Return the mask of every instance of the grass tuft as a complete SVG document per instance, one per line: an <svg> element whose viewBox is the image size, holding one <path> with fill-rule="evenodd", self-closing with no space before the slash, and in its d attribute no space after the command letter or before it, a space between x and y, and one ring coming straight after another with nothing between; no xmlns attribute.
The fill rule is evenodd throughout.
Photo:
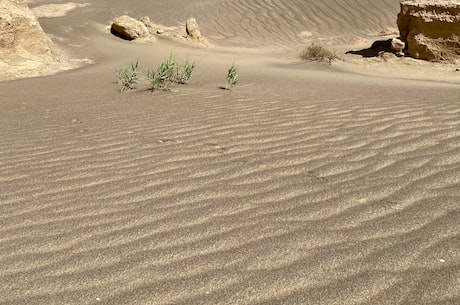
<svg viewBox="0 0 460 305"><path fill-rule="evenodd" d="M153 68L147 71L145 75L146 79L150 82L150 91L159 90L169 90L172 83L184 84L188 83L196 67L194 62L185 61L183 65L178 64L175 55L171 54L167 59L162 62L159 66L154 69ZM117 73L118 83L121 84L121 91L127 91L136 88L136 85L139 80L139 63L137 60L135 64L132 63L129 67L123 67L116 71Z"/></svg>
<svg viewBox="0 0 460 305"><path fill-rule="evenodd" d="M190 63L187 59L184 65L179 65L178 64L176 74L176 79L175 81L180 84L187 84L189 81L195 68L195 63Z"/></svg>
<svg viewBox="0 0 460 305"><path fill-rule="evenodd" d="M169 86L176 81L177 77L177 67L178 65L175 56L171 54L169 58L161 63L156 69L152 69L148 71L146 76L150 83L152 91L160 89L161 90L169 90Z"/></svg>
<svg viewBox="0 0 460 305"><path fill-rule="evenodd" d="M230 90L232 90L234 86L238 83L239 79L239 77L236 66L233 63L229 69L228 69L227 73L226 84L225 89Z"/></svg>
<svg viewBox="0 0 460 305"><path fill-rule="evenodd" d="M131 63L132 64L128 67L123 67L118 70L117 71L117 76L118 82L121 86L120 92L121 91L126 91L131 90L136 88L136 85L139 79L139 63L137 60L135 64Z"/></svg>
<svg viewBox="0 0 460 305"><path fill-rule="evenodd" d="M331 51L320 45L312 44L312 45L308 47L308 48L301 52L300 57L302 60L313 61L326 62L330 64L335 60L338 60L339 58L335 53Z"/></svg>

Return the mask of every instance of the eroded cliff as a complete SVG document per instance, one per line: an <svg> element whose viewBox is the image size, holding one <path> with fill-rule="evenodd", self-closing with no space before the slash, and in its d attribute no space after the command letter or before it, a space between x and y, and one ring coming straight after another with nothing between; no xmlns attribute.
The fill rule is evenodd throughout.
<svg viewBox="0 0 460 305"><path fill-rule="evenodd" d="M415 58L434 61L445 60L455 60L460 58L460 1L440 0L436 1L430 0L420 0L418 1L404 1L400 3L401 9L397 21L400 33L401 39L406 42L408 55Z"/></svg>

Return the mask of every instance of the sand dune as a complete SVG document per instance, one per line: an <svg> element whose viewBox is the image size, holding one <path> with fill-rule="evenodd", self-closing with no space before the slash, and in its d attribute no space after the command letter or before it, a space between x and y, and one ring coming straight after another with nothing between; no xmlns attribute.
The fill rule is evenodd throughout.
<svg viewBox="0 0 460 305"><path fill-rule="evenodd" d="M156 23L174 25L184 22L190 16L196 17L202 28L205 35L220 45L229 46L270 47L284 47L312 41L322 40L340 42L346 42L357 37L365 36L374 36L386 27L396 27L396 16L399 10L399 0L374 0L365 2L356 0L328 0L319 2L311 1L275 1L259 0L249 1L241 0L219 1L199 0L185 2L176 0L168 1L154 1L154 4L147 4L143 1L130 2L116 1L99 1L88 5L88 1L73 1L80 6L86 6L77 10L85 13L91 20L106 24L113 18L121 13L126 13L136 18L148 15ZM47 1L33 1L32 6L40 6L36 11ZM81 19L72 20L75 13L71 12L66 22L81 21ZM46 26L47 21L42 19ZM48 28L52 31L57 29Z"/></svg>
<svg viewBox="0 0 460 305"><path fill-rule="evenodd" d="M195 7L191 10L199 19L204 21L211 37L221 40L225 44L234 44L243 41L253 46L282 46L320 39L332 39L345 41L356 35L374 35L386 27L395 26L395 17L399 9L399 1L390 0L382 1L362 1L352 0L330 1L273 1L259 0L253 1L233 0L231 1L198 1ZM213 2L213 6L209 6L209 2ZM214 19L213 16L221 16Z"/></svg>
<svg viewBox="0 0 460 305"><path fill-rule="evenodd" d="M230 92L190 86L172 94L120 94L111 88L101 89L94 95L75 90L55 95L56 100L47 100L45 92L35 93L38 103L31 101L28 94L16 94L16 101L7 104L11 116L2 127L1 151L2 267L2 304L330 304L455 304L458 279L459 120L459 90L456 86L436 89L436 85L425 84L428 88L407 89L403 100L394 84L392 94L384 87L361 86L357 80L345 83L332 94L327 85L315 93L295 83L291 86L292 96L278 89L264 90L253 86ZM1 83L2 101L10 88L32 85L36 80L26 80L15 83ZM59 81L65 84L80 76L76 72L61 76ZM301 80L310 82L313 88L320 83L304 75ZM54 77L39 81L43 85L55 83Z"/></svg>
<svg viewBox="0 0 460 305"><path fill-rule="evenodd" d="M383 14L362 15L367 8L355 0L314 3L310 1L210 1L192 1L179 10L182 1L157 2L156 10L144 2L104 1L76 9L64 17L43 20L44 25L64 44L80 44L71 51L93 57L95 65L47 77L0 82L0 304L419 304L459 304L460 268L459 241L460 159L460 89L459 84L366 76L337 71L335 67L313 64L292 64L292 59L260 52L229 49L199 49L161 40L156 44L130 44L94 30L93 21L101 25L113 14L163 15L162 24L191 13L210 22L201 22L209 37L222 35L221 46L238 42L247 45L277 44L289 48L298 42L298 32L306 30L331 40L351 32L359 36L388 25L397 1L368 1ZM145 81L133 92L119 93L113 69L138 58L146 69L172 53L197 62L197 70L189 85L176 87L177 92L148 92ZM219 90L231 62L237 63L242 81L234 91ZM223 29L236 21L246 30L233 33ZM279 28L278 33L264 30L264 22ZM49 1L33 1L38 5Z"/></svg>

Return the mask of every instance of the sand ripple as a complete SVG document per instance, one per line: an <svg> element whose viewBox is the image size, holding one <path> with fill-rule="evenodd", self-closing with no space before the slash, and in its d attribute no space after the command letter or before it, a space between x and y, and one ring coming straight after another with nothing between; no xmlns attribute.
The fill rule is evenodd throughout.
<svg viewBox="0 0 460 305"><path fill-rule="evenodd" d="M344 40L350 39L350 34L357 35L363 35L376 34L386 27L395 27L395 17L399 10L399 1L393 0L370 1L348 0L306 1L299 0L287 1L257 0L230 0L226 1L198 1L189 9L200 19L210 38L214 39L225 45L239 45L243 42L253 46L284 46L326 37Z"/></svg>
<svg viewBox="0 0 460 305"><path fill-rule="evenodd" d="M131 102L93 116L21 125L16 129L3 129L0 145L0 262L0 304L392 304L454 304L458 300L459 266L460 134L458 91L435 99L426 92L427 99L398 98L398 93L369 94L364 91L345 98L324 96L315 98L307 90L294 95L244 90L216 95L215 89L184 89L180 93L154 98L147 95L145 105ZM28 118L44 116L52 117L53 112L32 110ZM116 95L117 100L130 95ZM116 100L105 103L122 104Z"/></svg>

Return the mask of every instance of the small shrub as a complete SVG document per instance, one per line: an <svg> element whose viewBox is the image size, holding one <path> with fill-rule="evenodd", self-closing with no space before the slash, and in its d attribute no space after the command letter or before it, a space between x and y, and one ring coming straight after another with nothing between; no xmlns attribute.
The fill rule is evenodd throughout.
<svg viewBox="0 0 460 305"><path fill-rule="evenodd" d="M171 54L169 58L163 62L154 70L153 69L148 71L146 76L150 82L152 91L159 89L164 90L169 90L169 86L176 81L177 77L177 62L175 56Z"/></svg>
<svg viewBox="0 0 460 305"><path fill-rule="evenodd" d="M176 82L180 84L184 84L188 83L192 75L193 71L195 67L195 63L191 63L187 60L184 64L185 65L179 65L177 66L176 77Z"/></svg>
<svg viewBox="0 0 460 305"><path fill-rule="evenodd" d="M132 64L128 67L123 67L118 70L117 69L117 74L118 82L121 86L120 92L121 91L126 91L131 90L136 88L136 85L139 79L139 63L137 60L135 64L131 63Z"/></svg>
<svg viewBox="0 0 460 305"><path fill-rule="evenodd" d="M232 64L227 73L226 84L225 89L230 90L238 83L239 79L237 69L234 64Z"/></svg>
<svg viewBox="0 0 460 305"><path fill-rule="evenodd" d="M313 44L310 46L300 54L300 58L303 60L313 61L326 62L330 64L335 60L339 59L337 55L333 52L327 49L320 45L317 45Z"/></svg>

